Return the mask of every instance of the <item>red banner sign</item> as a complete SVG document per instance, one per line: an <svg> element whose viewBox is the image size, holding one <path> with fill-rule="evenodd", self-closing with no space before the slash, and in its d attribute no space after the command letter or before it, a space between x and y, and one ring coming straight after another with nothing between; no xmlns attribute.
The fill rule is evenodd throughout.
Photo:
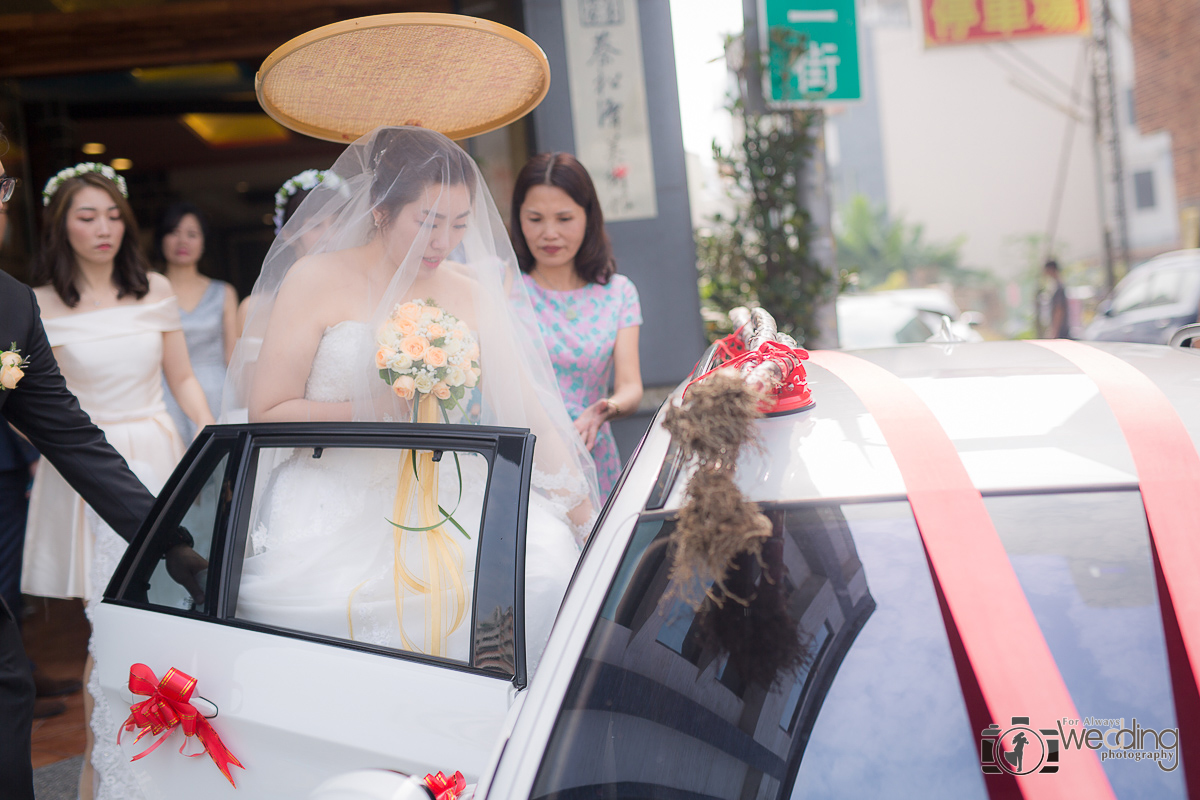
<svg viewBox="0 0 1200 800"><path fill-rule="evenodd" d="M1063 35L1085 35L1090 33L1089 9L1087 0L921 0L926 47L956 44L981 43L1018 38Z"/></svg>

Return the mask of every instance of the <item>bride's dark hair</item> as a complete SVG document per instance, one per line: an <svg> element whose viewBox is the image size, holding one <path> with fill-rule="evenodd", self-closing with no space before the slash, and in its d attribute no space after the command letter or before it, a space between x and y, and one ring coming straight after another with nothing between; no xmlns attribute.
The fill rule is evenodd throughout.
<svg viewBox="0 0 1200 800"><path fill-rule="evenodd" d="M385 225L389 223L399 209L419 199L424 189L432 184L449 186L465 185L473 195L476 185L476 175L469 155L454 143L430 131L413 128L395 128L382 130L374 141L372 156L375 172L370 191L371 206L383 212Z"/></svg>

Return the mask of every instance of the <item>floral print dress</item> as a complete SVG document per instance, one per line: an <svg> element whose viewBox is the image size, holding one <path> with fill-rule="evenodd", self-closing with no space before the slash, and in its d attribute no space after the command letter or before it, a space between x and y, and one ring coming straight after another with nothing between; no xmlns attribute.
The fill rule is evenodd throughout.
<svg viewBox="0 0 1200 800"><path fill-rule="evenodd" d="M618 330L642 324L638 293L633 283L623 275L614 274L607 285L590 284L578 290L558 291L542 288L527 273L524 278L557 378L568 412L574 420L589 406L609 394L614 372L614 348ZM611 491L621 469L620 459L610 425L606 422L600 427L592 452L596 465L602 502Z"/></svg>

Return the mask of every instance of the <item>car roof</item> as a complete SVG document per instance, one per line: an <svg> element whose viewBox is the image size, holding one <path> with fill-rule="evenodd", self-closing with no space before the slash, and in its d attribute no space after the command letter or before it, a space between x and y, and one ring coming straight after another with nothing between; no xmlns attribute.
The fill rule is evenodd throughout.
<svg viewBox="0 0 1200 800"><path fill-rule="evenodd" d="M1200 268L1200 247L1164 253L1154 257L1136 266L1129 274L1152 271L1161 269Z"/></svg>
<svg viewBox="0 0 1200 800"><path fill-rule="evenodd" d="M902 379L926 403L953 442L975 486L986 494L1136 487L1137 477L1131 454L1115 418L1093 381L1061 356L1028 342L1012 341L963 344L923 344L853 352ZM875 421L858 398L842 381L820 366L807 361L808 382L816 404L811 410L764 418L757 422L760 447L747 449L738 468L739 484L750 499L761 502L903 498L906 493L898 467ZM1200 437L1200 352L1155 345L1098 342L1089 344L1128 362L1158 386L1179 413L1195 444ZM677 480L663 507L671 510L683 505L685 480Z"/></svg>

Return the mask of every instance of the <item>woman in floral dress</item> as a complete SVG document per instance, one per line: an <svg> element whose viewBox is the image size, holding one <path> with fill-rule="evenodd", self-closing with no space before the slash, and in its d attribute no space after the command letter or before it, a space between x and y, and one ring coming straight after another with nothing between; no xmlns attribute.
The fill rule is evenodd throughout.
<svg viewBox="0 0 1200 800"><path fill-rule="evenodd" d="M566 153L543 153L532 158L517 176L512 203L512 235L513 243L568 411L595 460L602 500L608 496L620 472L620 459L609 421L635 412L643 394L637 345L641 316L637 290L629 279L617 273L610 242L604 230L602 210L592 180L578 160Z"/></svg>

